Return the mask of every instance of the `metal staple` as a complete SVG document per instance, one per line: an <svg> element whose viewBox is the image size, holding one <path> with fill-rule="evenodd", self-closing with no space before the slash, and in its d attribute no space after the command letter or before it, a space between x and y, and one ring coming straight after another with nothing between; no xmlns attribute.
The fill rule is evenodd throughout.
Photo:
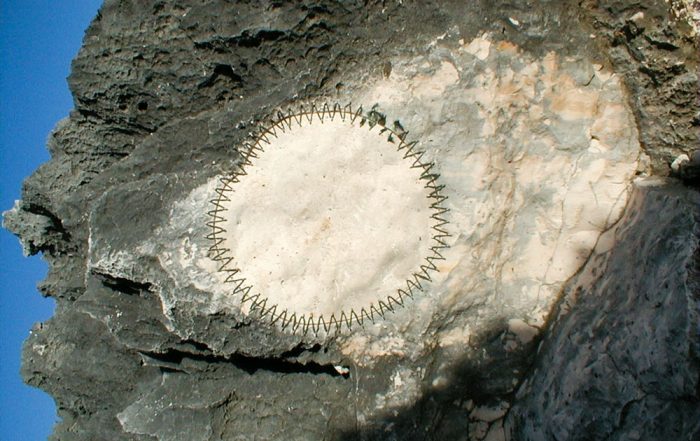
<svg viewBox="0 0 700 441"><path fill-rule="evenodd" d="M439 272L435 262L445 259L441 251L449 247L446 240L450 235L447 229L449 222L444 216L449 210L441 204L448 198L441 193L445 186L438 183L439 174L433 173L434 162L423 162L424 151L417 150L417 141L406 142L407 131L399 133L381 124L375 112L364 114L361 106L354 111L351 104L342 107L337 103L332 106L325 104L321 106L312 105L307 110L302 106L298 111L278 112L270 125L251 134L251 140L243 143L242 159L230 175L220 177L215 197L209 201L213 208L207 213L210 218L206 225L211 231L206 237L212 242L209 251L209 257L218 263L218 270L226 274L224 282L233 284L233 295L242 294L241 303L250 303L250 311L284 330L304 334L312 331L316 336L320 331L331 332L340 332L345 324L346 330L352 330L353 325L362 326L369 321L373 323L379 317L383 318L387 312L394 312L396 307L403 306L406 299L412 299L416 293L424 291L424 284L432 281L431 272ZM391 295L357 311L353 309L326 317L322 314L315 317L313 313L298 315L269 302L261 293L251 293L253 288L242 275L240 269L234 266L234 260L229 249L224 246L226 229L221 225L226 222L225 213L227 209L224 203L232 201L229 196L234 190L234 184L240 182L240 177L246 175L246 168L253 165L252 160L256 159L279 133L292 129L296 123L300 128L305 119L310 125L315 118L321 123L339 118L352 124L358 121L360 126L368 125L369 130L379 126L380 134L387 133L389 142L399 139L397 151L403 152L403 158L411 162L411 168L422 169L420 178L430 192L433 226L431 253L411 276L406 279L405 286L398 288L395 295Z"/></svg>

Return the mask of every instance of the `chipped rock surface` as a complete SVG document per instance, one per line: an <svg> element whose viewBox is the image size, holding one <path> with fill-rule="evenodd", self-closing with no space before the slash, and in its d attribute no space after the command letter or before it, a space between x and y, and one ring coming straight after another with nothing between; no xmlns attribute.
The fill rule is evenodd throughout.
<svg viewBox="0 0 700 441"><path fill-rule="evenodd" d="M541 2L526 10L503 2L251 2L106 1L88 31L69 80L77 109L52 132L48 146L53 158L26 181L22 200L4 215L4 226L17 233L27 253L43 252L51 268L41 292L58 300L57 314L29 337L24 349L24 379L54 395L61 419L53 436L63 440L341 440L374 439L517 440L578 439L594 432L601 439L648 439L697 435L697 298L697 195L688 187L637 175L694 174L691 160L670 168L675 157L693 158L692 134L697 125L697 48L689 20L677 18L681 3L652 2L642 10L632 2ZM404 304L334 333L322 329L290 330L257 315L234 289L220 260L212 259L212 205L225 177L249 159L244 153L252 133L289 110L323 103L361 106L364 123L392 130L398 139L381 138L382 148L398 148L385 156L350 124L311 125L276 137L282 144L261 153L228 196L224 242L237 266L269 301L301 316L361 308L406 280L425 257L422 233L433 225L419 173L402 162L399 146L416 141L423 163L432 163L444 199L445 247L428 284L421 282ZM295 259L277 256L291 250Z"/></svg>

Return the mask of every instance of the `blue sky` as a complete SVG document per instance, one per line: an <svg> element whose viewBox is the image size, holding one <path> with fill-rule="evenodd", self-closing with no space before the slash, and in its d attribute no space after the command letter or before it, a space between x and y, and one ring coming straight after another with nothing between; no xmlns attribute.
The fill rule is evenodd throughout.
<svg viewBox="0 0 700 441"><path fill-rule="evenodd" d="M22 180L49 158L45 145L48 134L58 121L67 116L73 104L66 81L72 58L77 54L84 32L101 4L101 0L0 0L0 212L10 209L20 194ZM4 229L0 229L0 439L17 441L46 439L57 419L54 402L47 394L23 384L19 374L20 346L34 323L47 320L53 314L54 304L53 299L43 299L36 289L36 284L46 275L46 265L40 257L23 258L18 240Z"/></svg>

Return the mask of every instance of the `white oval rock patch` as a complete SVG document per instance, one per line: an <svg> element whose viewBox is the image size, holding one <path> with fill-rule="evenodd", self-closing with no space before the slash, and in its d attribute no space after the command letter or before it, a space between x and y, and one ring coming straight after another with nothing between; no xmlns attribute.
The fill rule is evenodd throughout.
<svg viewBox="0 0 700 441"><path fill-rule="evenodd" d="M334 109L328 108L296 113L278 120L243 149L245 159L240 170L221 182L212 223L213 257L221 263L227 279L248 309L295 331L339 329L379 318L418 292L430 281L444 246L445 225L439 204L442 200L430 164L422 163L420 151L369 117L336 105Z"/></svg>

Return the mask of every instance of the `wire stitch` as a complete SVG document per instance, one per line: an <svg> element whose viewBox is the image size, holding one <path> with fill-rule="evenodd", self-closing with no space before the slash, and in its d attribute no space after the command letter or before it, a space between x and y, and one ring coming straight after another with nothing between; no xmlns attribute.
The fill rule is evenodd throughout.
<svg viewBox="0 0 700 441"><path fill-rule="evenodd" d="M432 282L431 274L439 271L436 262L446 260L442 252L449 246L446 240L451 236L448 230L449 222L445 216L450 210L442 204L448 198L441 193L445 186L438 183L439 175L433 171L435 163L422 161L425 152L417 149L418 141L406 142L407 132L399 125L395 124L400 131L385 126L383 116L374 110L364 114L362 106L353 110L351 103L344 106L336 103L331 106L327 104L300 106L299 110L277 111L271 123L252 132L239 151L241 159L229 176L219 176L214 198L209 200L211 208L207 213L209 220L206 224L210 232L206 237L211 243L208 252L209 257L217 263L217 269L225 274L224 283L232 283L234 295L241 295L241 304L249 304L249 312L283 330L305 335L311 332L316 336L321 332L341 332L344 328L351 332L354 325L362 327L368 322L373 323L398 307L404 307L407 299L413 299L416 294L424 291L426 284ZM224 213L228 210L224 203L232 201L230 196L241 177L247 175L246 168L254 165L252 161L265 151L265 146L271 144L271 139L302 124L306 120L310 125L315 119L320 123L337 118L364 127L365 123L370 131L379 126L379 134L386 134L388 141L397 145L397 151L403 153L403 159L408 160L411 168L421 169L420 179L429 193L432 224L432 245L429 249L431 254L405 281L405 286L398 287L395 293L361 308L359 312L352 308L327 317L311 313L300 315L271 303L267 297L253 291L253 286L247 283L239 268L235 266L230 249L225 247L225 235L228 231L222 226L227 220Z"/></svg>

